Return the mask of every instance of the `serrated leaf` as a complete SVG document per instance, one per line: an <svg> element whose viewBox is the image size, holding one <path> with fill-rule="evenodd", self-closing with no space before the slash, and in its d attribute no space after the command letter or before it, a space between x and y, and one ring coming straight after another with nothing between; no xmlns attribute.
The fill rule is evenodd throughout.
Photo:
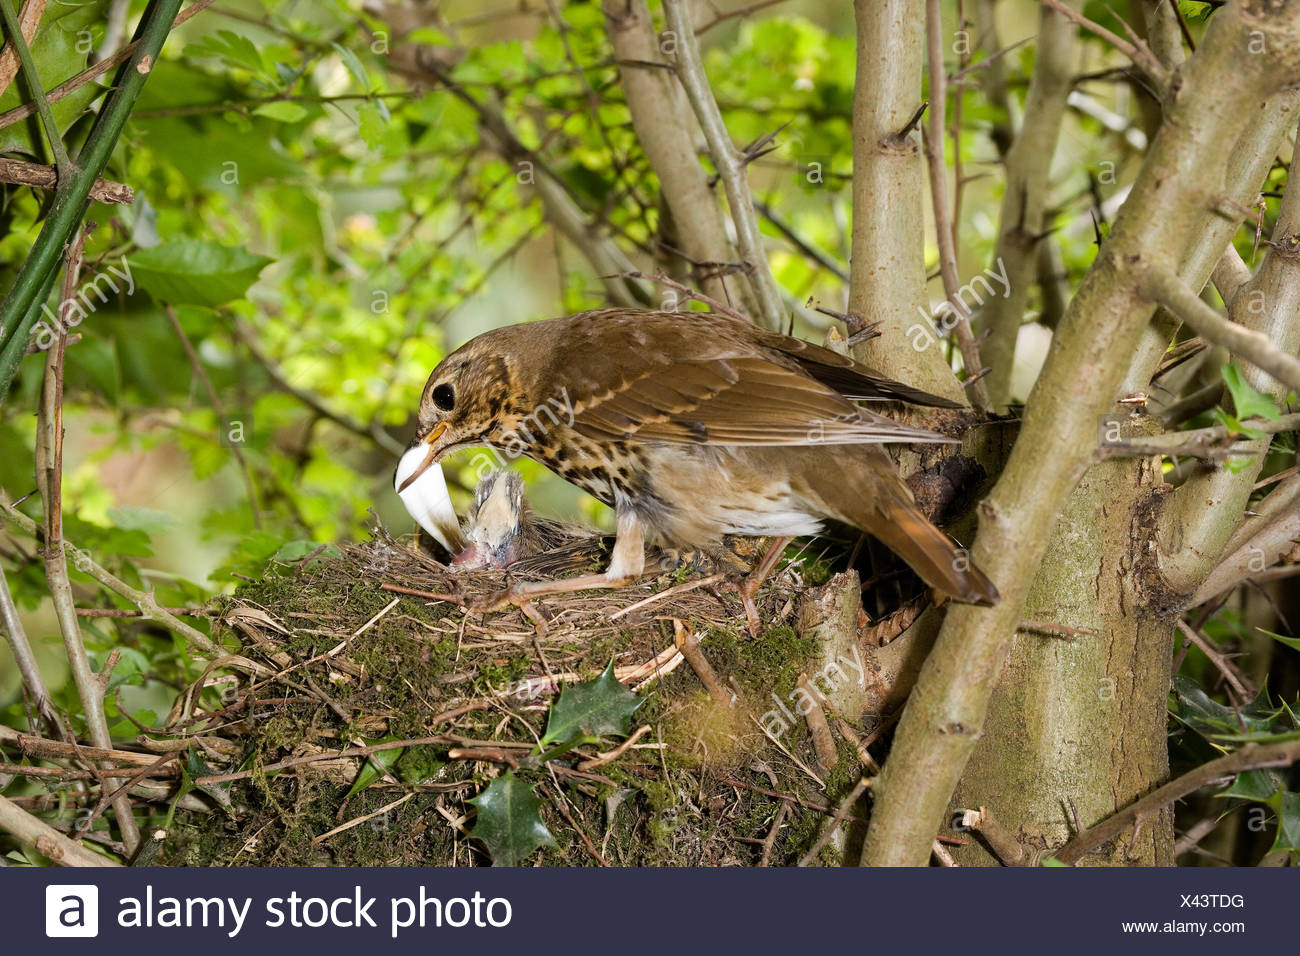
<svg viewBox="0 0 1300 956"><path fill-rule="evenodd" d="M201 758L195 749L191 748L187 754L186 762L182 769L182 791L197 789L211 797L224 809L229 812L233 805L230 793L231 782L226 783L199 785L195 781L199 778L211 775L212 771Z"/></svg>
<svg viewBox="0 0 1300 956"><path fill-rule="evenodd" d="M182 239L168 242L140 252L131 257L130 266L138 281L154 298L174 305L189 304L213 307L242 298L264 268L274 260L250 253L239 247L226 247L214 242L194 239Z"/></svg>
<svg viewBox="0 0 1300 956"><path fill-rule="evenodd" d="M545 734L541 741L543 747L584 738L593 738L605 735L624 735L628 732L631 716L644 701L615 678L613 660L596 680L573 686L566 686L550 711Z"/></svg>
<svg viewBox="0 0 1300 956"><path fill-rule="evenodd" d="M485 844L495 866L517 866L541 846L554 844L554 839L539 814L541 803L530 786L508 771L493 781L481 795L468 801L478 809L475 824L469 835Z"/></svg>

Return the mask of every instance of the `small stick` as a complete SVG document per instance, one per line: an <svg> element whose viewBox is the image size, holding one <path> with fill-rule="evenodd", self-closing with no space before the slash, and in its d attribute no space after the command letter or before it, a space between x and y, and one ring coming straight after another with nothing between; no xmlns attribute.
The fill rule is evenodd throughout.
<svg viewBox="0 0 1300 956"><path fill-rule="evenodd" d="M728 708L732 706L732 695L725 689L711 665L700 650L699 639L690 628L674 617L673 622L676 646L698 676L708 692L718 704Z"/></svg>
<svg viewBox="0 0 1300 956"><path fill-rule="evenodd" d="M962 810L962 825L982 834L996 857L1006 866L1026 866L1029 862L1029 853L1011 834L1006 831L986 807L981 807L977 810Z"/></svg>
<svg viewBox="0 0 1300 956"><path fill-rule="evenodd" d="M796 686L813 702L804 716L814 747L818 767L825 773L829 773L838 762L839 757L825 712L822 707L819 692L810 682L806 673L799 673Z"/></svg>
<svg viewBox="0 0 1300 956"><path fill-rule="evenodd" d="M825 822L816 842L800 859L797 865L802 868L813 865L821 851L829 842L839 825L849 818L849 810L853 805L871 785L871 778L861 777L850 792L841 802L830 819Z"/></svg>

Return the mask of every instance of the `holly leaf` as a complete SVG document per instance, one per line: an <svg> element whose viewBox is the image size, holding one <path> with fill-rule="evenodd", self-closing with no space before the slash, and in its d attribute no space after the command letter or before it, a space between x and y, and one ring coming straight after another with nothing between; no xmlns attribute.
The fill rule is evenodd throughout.
<svg viewBox="0 0 1300 956"><path fill-rule="evenodd" d="M541 740L542 747L573 741L580 738L593 738L605 735L627 735L631 717L644 700L615 679L612 659L604 672L595 680L574 686L566 686L550 712L545 733Z"/></svg>
<svg viewBox="0 0 1300 956"><path fill-rule="evenodd" d="M1267 802L1277 815L1278 825L1273 851L1281 850L1292 851L1300 850L1300 793L1280 790L1271 797Z"/></svg>
<svg viewBox="0 0 1300 956"><path fill-rule="evenodd" d="M143 250L131 257L130 266L138 281L154 298L174 305L189 304L212 307L243 297L263 269L274 260L250 253L239 247L226 247L214 242L194 239L180 239Z"/></svg>
<svg viewBox="0 0 1300 956"><path fill-rule="evenodd" d="M1287 637L1261 628L1256 628L1263 633L1286 646L1298 651L1300 651L1300 638Z"/></svg>
<svg viewBox="0 0 1300 956"><path fill-rule="evenodd" d="M554 844L554 839L541 818L539 810L542 803L529 785L522 781L510 771L493 781L481 795L468 801L477 808L476 822L469 836L482 842L488 850L494 866L517 866L541 846Z"/></svg>

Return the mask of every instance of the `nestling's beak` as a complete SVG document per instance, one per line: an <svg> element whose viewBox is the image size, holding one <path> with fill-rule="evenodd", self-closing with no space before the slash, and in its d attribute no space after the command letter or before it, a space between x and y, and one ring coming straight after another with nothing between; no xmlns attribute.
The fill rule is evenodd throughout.
<svg viewBox="0 0 1300 956"><path fill-rule="evenodd" d="M438 452L432 447L426 450L421 444L415 444L400 458L395 477L394 486L406 509L420 526L454 555L465 548L457 517L453 509L442 470L435 460ZM435 430L434 437L446 426L441 425Z"/></svg>
<svg viewBox="0 0 1300 956"><path fill-rule="evenodd" d="M418 466L396 489L399 496L431 466L436 463L438 452L436 441L447 428L447 422L439 422L422 442L429 446L426 455ZM403 457L402 462L413 457L412 453L420 446L417 444L407 451Z"/></svg>

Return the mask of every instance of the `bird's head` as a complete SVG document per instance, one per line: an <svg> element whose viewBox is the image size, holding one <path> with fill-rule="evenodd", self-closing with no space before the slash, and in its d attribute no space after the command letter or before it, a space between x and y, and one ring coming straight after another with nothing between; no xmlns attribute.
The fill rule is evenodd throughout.
<svg viewBox="0 0 1300 956"><path fill-rule="evenodd" d="M415 444L427 448L424 462L405 479L405 487L411 485L432 465L452 451L463 447L492 444L499 436L515 378L511 357L493 345L492 332L471 341L445 358L432 372L423 391L419 408Z"/></svg>
<svg viewBox="0 0 1300 956"><path fill-rule="evenodd" d="M467 546L453 561L454 566L468 568L506 568L518 560L520 536L528 516L521 477L513 471L503 470L491 474L482 479L476 488L475 501L467 520L466 532Z"/></svg>

